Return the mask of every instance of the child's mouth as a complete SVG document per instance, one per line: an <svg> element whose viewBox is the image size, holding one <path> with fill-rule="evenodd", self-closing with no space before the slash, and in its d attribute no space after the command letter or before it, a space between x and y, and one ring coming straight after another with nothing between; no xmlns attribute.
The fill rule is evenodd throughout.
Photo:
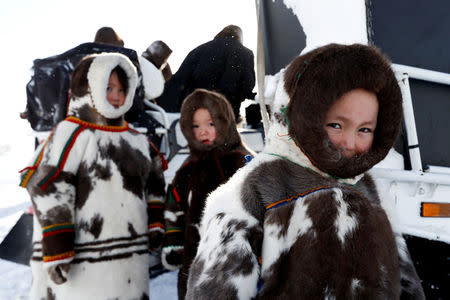
<svg viewBox="0 0 450 300"><path fill-rule="evenodd" d="M213 143L210 141L211 140L206 139L204 140L202 140L202 144L204 144L209 145Z"/></svg>

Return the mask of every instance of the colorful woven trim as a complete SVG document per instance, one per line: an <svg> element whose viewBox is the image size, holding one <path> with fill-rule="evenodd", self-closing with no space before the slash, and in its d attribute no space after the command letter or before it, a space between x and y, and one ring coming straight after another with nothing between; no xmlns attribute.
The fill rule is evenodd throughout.
<svg viewBox="0 0 450 300"><path fill-rule="evenodd" d="M283 205L287 204L293 201L295 201L306 196L318 191L325 190L333 188L332 186L324 186L320 187L314 188L306 192L298 194L289 198L278 201L270 204L265 207L266 211L266 212L271 209L276 208Z"/></svg>
<svg viewBox="0 0 450 300"><path fill-rule="evenodd" d="M190 160L186 162L179 168L181 169L185 167L192 162Z"/></svg>
<svg viewBox="0 0 450 300"><path fill-rule="evenodd" d="M75 256L75 252L73 250L71 251L65 252L57 255L51 256L43 256L43 261L46 262L51 262L59 260L62 260Z"/></svg>
<svg viewBox="0 0 450 300"><path fill-rule="evenodd" d="M160 209L164 208L164 203L163 203L160 201L148 201L148 208L151 209Z"/></svg>
<svg viewBox="0 0 450 300"><path fill-rule="evenodd" d="M66 162L71 149L80 133L86 128L80 125L73 132L66 143L60 156L58 163L53 170L48 173L44 178L44 179L39 182L38 185L42 190L44 190L52 180L56 178L63 168Z"/></svg>
<svg viewBox="0 0 450 300"><path fill-rule="evenodd" d="M20 186L24 188L25 188L29 181L31 177L35 172L41 161L43 156L44 150L46 146L51 138L53 134L53 130L47 139L38 156L31 167L24 168L23 170L19 171L19 173L26 171L26 172L21 175L21 181L19 185Z"/></svg>
<svg viewBox="0 0 450 300"><path fill-rule="evenodd" d="M174 200L175 199L177 203L181 203L179 202L181 201L178 193L175 187L174 186L171 192L169 192L168 202L169 204L173 204Z"/></svg>
<svg viewBox="0 0 450 300"><path fill-rule="evenodd" d="M156 222L148 225L148 229L150 229L159 228L164 229L164 224L163 224L160 222Z"/></svg>
<svg viewBox="0 0 450 300"><path fill-rule="evenodd" d="M181 201L178 193L175 187L173 189L173 194L175 198L178 203Z"/></svg>
<svg viewBox="0 0 450 300"><path fill-rule="evenodd" d="M169 227L171 228L167 228L165 232L165 234L180 232L182 232L181 228L177 227Z"/></svg>
<svg viewBox="0 0 450 300"><path fill-rule="evenodd" d="M97 124L84 121L72 116L65 118L66 122L67 121L75 123L87 128L95 129L104 131L121 132L126 131L130 129L128 124L126 121L124 126L109 126L99 125Z"/></svg>
<svg viewBox="0 0 450 300"><path fill-rule="evenodd" d="M44 227L42 229L43 236L44 238L50 236L62 233L70 232L74 232L74 224L72 223L63 223L59 224L56 224Z"/></svg>

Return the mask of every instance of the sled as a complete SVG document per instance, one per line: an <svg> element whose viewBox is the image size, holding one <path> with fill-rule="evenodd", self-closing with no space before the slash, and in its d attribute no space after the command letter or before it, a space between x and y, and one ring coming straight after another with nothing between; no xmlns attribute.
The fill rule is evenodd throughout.
<svg viewBox="0 0 450 300"><path fill-rule="evenodd" d="M19 219L1 243L0 246L0 258L6 260L25 265L29 265L30 258L32 253L32 245L33 223L33 215L30 213L23 213Z"/></svg>

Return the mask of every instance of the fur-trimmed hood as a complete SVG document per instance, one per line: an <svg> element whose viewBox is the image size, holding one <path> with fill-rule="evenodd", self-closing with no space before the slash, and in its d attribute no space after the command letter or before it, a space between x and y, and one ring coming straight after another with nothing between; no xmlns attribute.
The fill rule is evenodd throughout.
<svg viewBox="0 0 450 300"><path fill-rule="evenodd" d="M314 170L322 175L346 179L347 183L355 183L367 171L386 156L398 136L402 117L402 99L400 89L394 74L391 69L389 60L374 47L357 44L351 45L330 44L316 49L304 55L296 57L289 65L280 77L271 110L271 126L268 133L265 151L284 157L296 163ZM372 146L368 152L353 158L345 158L331 142L323 127L326 113L333 103L345 93L355 88L361 88L375 93L379 103L379 110L376 130Z"/></svg>
<svg viewBox="0 0 450 300"><path fill-rule="evenodd" d="M123 116L132 106L138 79L136 68L130 60L125 55L117 53L103 53L86 56L78 65L73 72L71 84L71 97L68 112L68 116L73 116L85 121L105 125L119 125L118 123L123 122ZM110 75L112 70L117 66L121 67L127 76L128 84L127 92L124 104L117 109L107 101L106 93Z"/></svg>
<svg viewBox="0 0 450 300"><path fill-rule="evenodd" d="M224 152L229 151L237 147L242 146L242 142L239 134L237 130L233 110L231 106L224 96L218 93L202 89L195 89L184 101L181 108L180 123L181 129L188 143L191 154L191 158L195 160L203 153L214 149L220 152ZM212 145L205 145L195 139L193 131L193 116L195 111L200 108L206 108L210 113L216 128L216 139Z"/></svg>

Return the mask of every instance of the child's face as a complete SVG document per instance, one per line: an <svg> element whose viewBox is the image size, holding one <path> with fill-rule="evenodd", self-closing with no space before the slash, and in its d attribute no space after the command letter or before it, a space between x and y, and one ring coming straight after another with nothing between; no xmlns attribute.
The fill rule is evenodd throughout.
<svg viewBox="0 0 450 300"><path fill-rule="evenodd" d="M118 78L118 76L116 72L112 72L110 76L107 88L107 98L108 102L116 108L117 108L123 105L125 101L126 95L125 91L123 87Z"/></svg>
<svg viewBox="0 0 450 300"><path fill-rule="evenodd" d="M324 128L333 144L342 152L345 157L349 158L359 154L363 154L369 150L372 144L377 123L377 118L379 106L377 98L375 93L362 89L353 89L340 97L331 107L326 114L325 119Z"/></svg>
<svg viewBox="0 0 450 300"><path fill-rule="evenodd" d="M195 139L200 142L207 145L212 145L216 138L216 128L214 123L208 110L204 108L199 108L194 112L193 119L193 131Z"/></svg>

